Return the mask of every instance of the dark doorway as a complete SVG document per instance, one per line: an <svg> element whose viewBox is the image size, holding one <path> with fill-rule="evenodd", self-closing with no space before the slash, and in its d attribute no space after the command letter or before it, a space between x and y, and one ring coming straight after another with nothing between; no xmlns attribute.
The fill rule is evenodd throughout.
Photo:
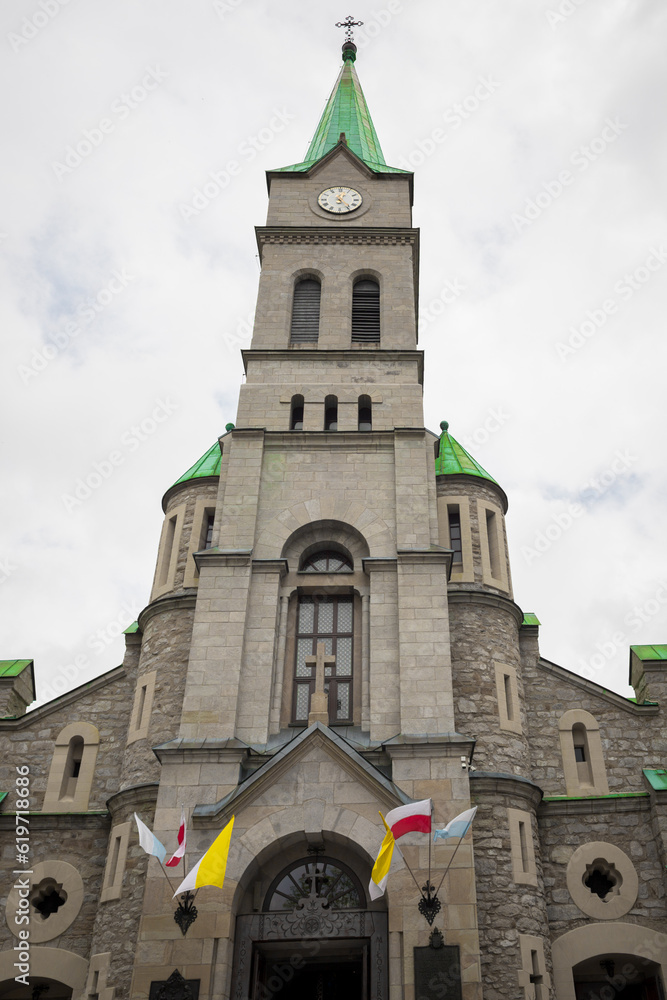
<svg viewBox="0 0 667 1000"><path fill-rule="evenodd" d="M364 1000L367 996L367 972L368 948L351 945L340 947L341 943L337 941L332 948L325 945L322 950L326 953L311 959L296 960L297 969L290 963L295 961L294 949L289 955L277 953L272 948L268 953L258 945L255 982L251 994L252 1000L266 1000L270 997L280 1000L345 1000Z"/></svg>

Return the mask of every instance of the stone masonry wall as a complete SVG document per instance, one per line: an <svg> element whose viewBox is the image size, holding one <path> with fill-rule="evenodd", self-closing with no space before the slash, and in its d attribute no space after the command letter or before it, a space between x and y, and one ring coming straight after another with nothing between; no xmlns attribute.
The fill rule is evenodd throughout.
<svg viewBox="0 0 667 1000"><path fill-rule="evenodd" d="M549 927L545 905L543 874L535 809L540 791L533 785L473 774L471 778L471 801L479 807L472 827L476 870L478 918L485 1000L516 1000L524 995L518 978L522 965L520 949L520 934L536 935L548 943ZM511 807L532 815L532 830L537 874L536 885L515 882L512 863L508 811ZM551 955L545 947L546 972L551 975Z"/></svg>

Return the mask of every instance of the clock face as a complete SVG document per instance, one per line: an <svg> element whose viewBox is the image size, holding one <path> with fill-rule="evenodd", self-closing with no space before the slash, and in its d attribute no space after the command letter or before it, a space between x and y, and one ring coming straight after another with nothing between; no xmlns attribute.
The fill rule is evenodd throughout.
<svg viewBox="0 0 667 1000"><path fill-rule="evenodd" d="M342 186L328 188L321 192L318 198L318 203L320 207L329 212L336 214L340 214L349 213L360 207L362 203L362 197L360 193L351 187Z"/></svg>

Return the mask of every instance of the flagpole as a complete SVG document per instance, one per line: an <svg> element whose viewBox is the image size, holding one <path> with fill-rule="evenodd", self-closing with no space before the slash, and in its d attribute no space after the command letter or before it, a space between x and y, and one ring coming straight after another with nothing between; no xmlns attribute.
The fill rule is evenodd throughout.
<svg viewBox="0 0 667 1000"><path fill-rule="evenodd" d="M430 886L431 882L431 853L432 827L432 813L429 833L428 850L428 874L427 885Z"/></svg>
<svg viewBox="0 0 667 1000"><path fill-rule="evenodd" d="M421 893L421 890L419 886L418 882L403 853L397 843L395 841L395 846L401 855L401 856L417 887L419 892Z"/></svg>
<svg viewBox="0 0 667 1000"><path fill-rule="evenodd" d="M436 895L437 895L452 864L457 851L465 836L465 834L460 837L449 863L446 868L438 887L436 891Z"/></svg>

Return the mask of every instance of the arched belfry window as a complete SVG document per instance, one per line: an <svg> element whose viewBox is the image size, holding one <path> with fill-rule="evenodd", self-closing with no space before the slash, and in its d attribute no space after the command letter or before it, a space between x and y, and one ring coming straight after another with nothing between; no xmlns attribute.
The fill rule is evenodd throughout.
<svg viewBox="0 0 667 1000"><path fill-rule="evenodd" d="M318 900L323 909L335 910L358 909L366 909L366 897L360 881L352 870L341 861L324 856L301 859L286 868L273 880L265 898L264 911L288 911L303 907L307 900Z"/></svg>
<svg viewBox="0 0 667 1000"><path fill-rule="evenodd" d="M290 414L290 430L303 430L304 412L304 397L301 395L292 396Z"/></svg>
<svg viewBox="0 0 667 1000"><path fill-rule="evenodd" d="M330 431L336 431L338 427L338 400L336 396L328 395L325 399L324 410L325 408L324 429Z"/></svg>
<svg viewBox="0 0 667 1000"><path fill-rule="evenodd" d="M361 395L358 401L358 431L372 431L372 405L370 396L366 395Z"/></svg>
<svg viewBox="0 0 667 1000"><path fill-rule="evenodd" d="M317 342L319 330L321 287L320 282L311 276L297 282L294 289L290 339L291 343L302 343Z"/></svg>
<svg viewBox="0 0 667 1000"><path fill-rule="evenodd" d="M352 301L352 342L367 343L378 343L380 339L380 289L377 281L367 278L363 278L354 283Z"/></svg>

